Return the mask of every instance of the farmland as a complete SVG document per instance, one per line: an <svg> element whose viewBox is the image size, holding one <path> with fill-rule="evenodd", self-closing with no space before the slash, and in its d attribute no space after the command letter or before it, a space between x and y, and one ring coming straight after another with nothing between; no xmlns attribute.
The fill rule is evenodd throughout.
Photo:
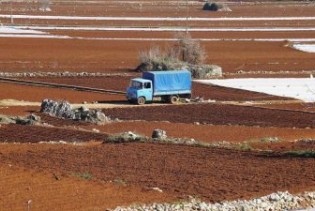
<svg viewBox="0 0 315 211"><path fill-rule="evenodd" d="M192 81L192 100L174 105L155 102L143 105L128 104L124 94L131 78L142 76L135 70L139 63L139 53L157 46L163 49L172 48L177 42L178 32L189 33L194 40L199 41L207 55L205 63L219 65L224 70L221 79L289 79L306 78L311 81L315 72L315 54L295 49L294 44L313 46L315 42L315 3L306 1L290 1L286 2L270 1L226 1L231 11L210 12L202 10L204 1L154 1L150 0L134 1L78 1L50 0L49 11L38 10L41 5L38 1L0 1L0 179L0 210L103 210L140 204L165 203L175 203L193 198L209 203L242 199L250 200L280 191L288 191L293 194L315 191L314 151L315 147L315 105L312 100L306 101L286 95L270 95L261 88L280 90L277 84L263 85L253 82L260 90L252 91L243 83L236 87ZM99 109L110 121L99 124L55 117L41 112L41 102L45 99L59 101L66 100L75 107L83 106L90 109ZM148 139L156 128L166 131L168 138L176 140L189 140L191 144L153 141L111 142L111 138L121 133L135 134ZM31 125L15 124L19 120L31 114L40 117L40 124ZM77 88L87 87L106 90L101 92ZM309 86L309 93L314 95L315 91ZM30 84L38 81L47 85ZM285 84L287 91L294 86ZM8 77L21 82L7 81ZM12 124L3 124L8 118ZM297 208L307 206L298 203ZM300 97L304 93L294 93Z"/></svg>

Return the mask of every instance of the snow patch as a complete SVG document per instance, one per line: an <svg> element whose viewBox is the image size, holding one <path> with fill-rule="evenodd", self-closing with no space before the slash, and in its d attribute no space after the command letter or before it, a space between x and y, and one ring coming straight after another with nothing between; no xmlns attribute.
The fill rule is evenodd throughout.
<svg viewBox="0 0 315 211"><path fill-rule="evenodd" d="M196 80L196 82L211 85L216 85L226 87L239 89L258 92L273 95L282 97L286 97L298 99L307 102L315 102L315 78L311 77L309 78L260 78L238 79L224 79L202 80Z"/></svg>
<svg viewBox="0 0 315 211"><path fill-rule="evenodd" d="M0 18L26 19L49 20L86 20L109 21L208 21L221 21L219 22L226 21L283 21L304 20L315 20L315 17L258 17L230 17L214 18L192 17L119 17L93 16L53 16L31 15L14 15L0 14Z"/></svg>
<svg viewBox="0 0 315 211"><path fill-rule="evenodd" d="M27 29L23 29L11 27L0 26L0 34L48 34L45 32L35 30Z"/></svg>
<svg viewBox="0 0 315 211"><path fill-rule="evenodd" d="M55 35L49 35L49 33L31 29L27 27L20 28L18 27L12 27L0 26L0 38L46 38L65 39L70 39L70 37L69 36Z"/></svg>
<svg viewBox="0 0 315 211"><path fill-rule="evenodd" d="M22 29L26 28L38 30L69 30L92 31L138 31L161 32L175 31L184 32L188 31L193 32L272 32L301 31L315 31L315 27L273 27L255 28L257 27L249 28L186 28L180 27L176 28L172 27L120 27L92 27L58 26L18 26L18 28Z"/></svg>
<svg viewBox="0 0 315 211"><path fill-rule="evenodd" d="M294 48L301 51L311 53L315 53L315 44L294 44L293 47Z"/></svg>

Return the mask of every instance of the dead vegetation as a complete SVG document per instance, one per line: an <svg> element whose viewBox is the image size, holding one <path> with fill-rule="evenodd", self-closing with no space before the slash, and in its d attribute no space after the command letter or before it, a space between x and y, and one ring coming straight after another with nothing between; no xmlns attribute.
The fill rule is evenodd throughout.
<svg viewBox="0 0 315 211"><path fill-rule="evenodd" d="M151 71L176 70L186 69L191 71L193 77L195 78L222 77L222 68L216 65L210 65L204 64L206 57L206 52L198 40L193 39L189 33L179 33L174 36L178 40L173 46L169 46L165 49L155 46L146 51L141 51L139 54L140 65L135 69L140 72Z"/></svg>

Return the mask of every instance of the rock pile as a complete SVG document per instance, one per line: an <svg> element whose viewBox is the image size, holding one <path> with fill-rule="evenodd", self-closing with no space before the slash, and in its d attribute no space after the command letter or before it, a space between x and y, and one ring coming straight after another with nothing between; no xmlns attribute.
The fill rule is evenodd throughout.
<svg viewBox="0 0 315 211"><path fill-rule="evenodd" d="M245 200L225 201L218 203L209 203L203 202L199 200L193 199L187 202L183 202L171 204L169 203L160 204L156 203L149 205L142 205L127 207L118 207L113 210L118 211L133 211L135 210L140 211L144 210L148 211L155 210L168 210L181 211L179 210L188 211L192 210L211 211L231 211L229 210L237 211L268 210L277 211L288 210L309 209L315 207L315 192L306 192L302 194L297 195L293 195L288 192L277 192L260 198L249 200Z"/></svg>
<svg viewBox="0 0 315 211"><path fill-rule="evenodd" d="M61 118L70 119L79 121L83 121L95 123L102 123L109 122L110 118L105 115L102 111L93 109L89 109L84 107L82 107L75 109L72 108L71 104L66 101L59 101L59 102L48 99L44 99L42 102L40 111L47 114Z"/></svg>
<svg viewBox="0 0 315 211"><path fill-rule="evenodd" d="M31 115L25 117L21 117L17 116L18 117L13 117L2 115L0 115L0 124L13 124L30 125L34 125L42 123L40 117L33 114L29 114Z"/></svg>
<svg viewBox="0 0 315 211"><path fill-rule="evenodd" d="M31 114L25 118L20 118L19 116L16 120L16 124L27 125L35 125L40 123L41 122L41 118L40 117L33 114Z"/></svg>
<svg viewBox="0 0 315 211"><path fill-rule="evenodd" d="M40 113L41 112L46 113L52 116L54 116L62 118L70 118L72 119L74 113L72 112L72 108L70 104L66 101L61 101L57 102L49 99L45 99L42 101Z"/></svg>

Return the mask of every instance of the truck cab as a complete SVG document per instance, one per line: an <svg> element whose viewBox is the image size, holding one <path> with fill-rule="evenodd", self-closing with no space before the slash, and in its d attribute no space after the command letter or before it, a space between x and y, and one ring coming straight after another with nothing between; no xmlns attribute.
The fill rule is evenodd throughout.
<svg viewBox="0 0 315 211"><path fill-rule="evenodd" d="M141 78L136 78L131 80L130 85L127 90L127 96L126 96L129 102L140 104L145 104L146 101L152 101L153 99L153 90L152 81L150 80L145 79Z"/></svg>

